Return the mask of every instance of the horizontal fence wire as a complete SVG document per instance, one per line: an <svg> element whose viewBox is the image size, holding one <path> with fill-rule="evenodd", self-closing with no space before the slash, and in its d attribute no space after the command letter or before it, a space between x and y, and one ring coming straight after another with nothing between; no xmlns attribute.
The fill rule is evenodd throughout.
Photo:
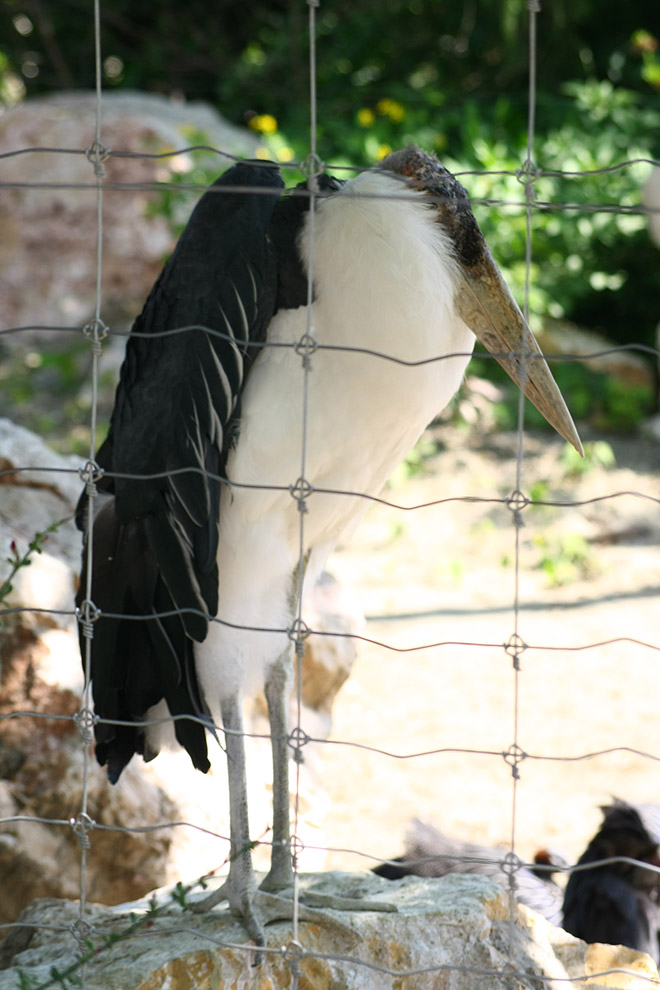
<svg viewBox="0 0 660 990"><path fill-rule="evenodd" d="M513 741L507 750L444 746L425 750L400 752L347 739L329 739L308 734L301 729L301 678L299 670L296 733L299 747L312 743L331 749L342 747L395 761L413 761L451 753L474 757L487 757L502 762L511 770L512 801L510 854L495 858L462 857L468 865L510 866L510 965L507 971L471 967L437 966L407 969L377 965L356 955L351 957L312 952L304 947L304 931L299 933L295 916L293 942L287 947L297 963L291 967L291 988L298 986L297 965L307 957L325 961L344 961L373 972L411 981L423 975L461 972L480 977L500 977L503 987L517 975L513 961L513 908L517 874L521 868L538 868L516 856L517 826L516 790L520 774L519 766L527 761L569 764L588 761L612 754L629 754L655 763L660 760L660 753L624 745L561 755L528 752L521 747L517 720L518 706L524 704L518 697L518 680L523 674L519 658L527 651L576 653L597 650L612 644L627 643L653 653L660 651L660 644L634 634L579 643L527 643L520 632L518 619L527 605L517 586L512 606L513 630L508 641L445 640L403 645L353 632L331 632L305 625L305 636L350 641L398 653L413 653L425 650L446 650L461 647L503 652L511 659L514 672L514 712ZM98 257L96 308L90 340L94 352L92 441L89 462L77 469L82 482L103 477L131 480L153 480L166 476L159 473L125 473L102 471L95 465L97 389L102 338L127 336L128 332L104 326L101 319L102 203L105 192L164 191L206 192L206 187L195 183L146 182L111 182L104 178L103 162L110 158L165 159L202 150L230 163L242 160L222 149L204 145L191 145L167 152L147 153L121 149L105 149L102 144L102 96L98 82L95 144L87 149L49 147L19 148L0 154L0 176L2 160L21 156L47 154L87 156L96 174L89 182L0 181L0 189L94 191L97 197L98 220L97 245ZM168 820L145 826L112 825L93 820L88 813L87 798L91 729L98 724L143 726L175 723L184 718L208 727L209 720L192 716L170 716L131 722L99 718L91 712L89 693L89 651L86 659L88 687L79 712L69 716L22 708L0 715L0 725L16 719L33 719L72 723L81 732L81 750L85 755L80 810L69 818L41 817L18 814L0 817L0 827L31 823L59 829L70 829L79 840L81 852L81 884L79 920L75 926L57 926L35 923L35 928L72 934L83 951L88 912L85 871L87 853L95 831L133 835L183 829L229 841L227 836L192 821ZM452 503L500 505L511 512L516 542L516 579L521 567L518 545L519 528L514 521L525 508L536 507L567 509L631 498L643 503L660 504L658 494L632 490L615 491L582 499L528 498L523 480L524 455L522 447L525 430L521 405L518 427L519 445L511 496L497 498L468 494L407 505L390 498L364 492L308 486L304 499L323 494L362 500L400 513L422 513ZM576 203L540 200L533 195L533 183L542 178L568 178L578 180L585 176L609 175L640 164L660 165L658 160L638 158L583 172L548 170L534 167L531 174L526 166L533 162L533 115L529 127L528 161L517 170L467 170L456 174L462 176L510 176L520 179L528 195L519 201L495 199L472 199L472 205L525 210L532 227L534 213L546 211L595 213L612 212L623 215L647 215L655 211L646 207L604 203ZM222 604L216 617L191 609L157 612L158 617L198 613L214 623L259 633L286 633L295 644L304 614L301 580L295 621L289 629L230 623L222 618ZM332 347L314 342L311 323L308 327L309 350L345 352L347 359L357 355L410 367L467 356L460 354L430 356L427 361L410 362L397 356L356 347ZM613 354L635 352L660 359L660 350L637 342L598 349L590 354L545 354L554 361L586 363ZM301 437L301 476L286 486L267 483L241 485L223 476L200 470L201 475L231 487L290 492L293 499L303 500L297 485L305 476L305 436ZM23 606L0 609L0 619L20 614L83 619L79 611ZM191 932L215 947L228 946L249 954L253 948L245 943L234 943L201 932L193 926L179 924L169 927L169 932ZM76 469L58 469L36 465L23 465L0 470L0 478L6 482L25 473L76 474ZM566 875L614 863L640 866L638 862L625 857L611 857L584 864L560 865L551 869ZM15 336L30 331L80 334L82 328L37 325L0 328L0 336ZM210 327L192 325L152 334L133 334L152 338L200 332L230 340L231 335ZM360 848L304 845L308 850L349 853L369 866L381 859ZM259 348L278 347L294 349L300 356L309 357L307 343L276 343L266 341L254 346ZM315 139L315 71L312 65L312 117L310 159L317 163ZM98 611L87 618L93 625L101 618L145 621L145 617ZM302 373L305 393L314 387L313 365L304 361ZM261 192L251 187L215 190L224 195ZM100 56L99 2L95 4L97 64ZM538 982L575 984L580 979L536 978ZM296 163L276 166L306 173L309 165ZM319 194L313 190L289 191L290 195L309 196L313 202ZM268 733L245 732L247 739L269 740ZM80 973L83 986L94 960L85 962ZM0 933L22 927L19 921L0 925ZM135 930L129 937L139 939L152 937L148 931ZM304 547L304 515L301 511L301 561ZM344 166L328 166L329 171L362 171ZM589 977L627 972L623 969L614 968ZM183 468L169 475L195 473L197 469ZM658 987L658 981L638 975L638 979ZM550 608L569 608L578 603L558 603ZM264 954L281 954L282 950L265 947ZM214 727L220 739L227 733L221 725ZM529 278L532 257L529 252L525 262ZM296 808L301 786L297 779L295 791ZM659 874L658 868L644 862L644 868ZM535 105L533 88L530 94L530 113ZM265 836L258 843L266 847L271 844ZM479 354L480 358L494 359L495 355ZM93 588L86 597L93 603ZM310 3L310 20L313 16L314 3ZM313 266L313 233L310 260ZM96 939L104 932L91 931ZM310 279L309 313L312 304ZM532 39L529 52L536 51ZM532 10L529 23L536 21ZM442 608L433 613L442 616ZM302 941L293 954L293 946Z"/></svg>

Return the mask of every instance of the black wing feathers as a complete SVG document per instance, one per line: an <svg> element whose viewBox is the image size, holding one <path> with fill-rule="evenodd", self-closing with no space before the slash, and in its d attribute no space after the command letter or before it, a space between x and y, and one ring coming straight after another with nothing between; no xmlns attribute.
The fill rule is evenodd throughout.
<svg viewBox="0 0 660 990"><path fill-rule="evenodd" d="M126 721L127 726L97 725L97 759L108 766L109 779L115 781L135 751L149 758L142 730L133 724L164 697L172 715L207 715L194 670L193 640L202 641L218 607L217 540L221 482L207 473L222 476L240 412L240 397L249 368L265 335L277 303L277 267L267 231L284 183L277 168L241 163L230 169L202 196L133 328L121 373L108 438L98 452L98 462L109 474L101 479L95 517L92 598L105 615L97 622L92 647L92 685L96 711L102 718ZM203 724L186 719L175 721L176 736L199 769L209 769ZM82 496L77 516L80 527L85 528L86 498ZM86 582L84 553L79 604ZM107 614L136 616L125 620L109 618ZM184 614L153 616L182 609ZM187 326L195 329L161 335Z"/></svg>
<svg viewBox="0 0 660 990"><path fill-rule="evenodd" d="M306 305L308 298L308 283L307 274L300 260L297 242L303 219L310 202L307 182L301 182L291 194L280 201L276 209L269 233L276 253L278 263L277 310L295 308ZM318 197L324 198L339 191L344 182L326 174L318 176Z"/></svg>
<svg viewBox="0 0 660 990"><path fill-rule="evenodd" d="M563 903L564 929L587 942L601 942L624 945L650 954L657 964L660 960L660 910L658 906L658 876L650 870L624 862L613 862L572 873L567 884ZM634 805L615 799L613 804L603 809L605 815L600 829L577 862L584 865L619 856L658 866L659 860L658 808L647 805Z"/></svg>

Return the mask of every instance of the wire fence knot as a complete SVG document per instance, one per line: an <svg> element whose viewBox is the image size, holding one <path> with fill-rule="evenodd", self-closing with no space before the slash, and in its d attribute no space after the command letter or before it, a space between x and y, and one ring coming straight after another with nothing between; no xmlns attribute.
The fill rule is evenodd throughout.
<svg viewBox="0 0 660 990"><path fill-rule="evenodd" d="M522 512L530 503L529 499L522 491L515 489L506 501L506 506L513 514L513 521L515 528L524 528L524 523L522 516Z"/></svg>
<svg viewBox="0 0 660 990"><path fill-rule="evenodd" d="M101 343L109 335L109 327L104 321L97 317L95 317L86 324L82 329L83 334L91 340L92 344L93 353L97 355L101 355Z"/></svg>
<svg viewBox="0 0 660 990"><path fill-rule="evenodd" d="M295 351L301 358L304 371L311 371L312 367L311 357L318 348L318 344L314 337L309 333L305 333L295 345Z"/></svg>
<svg viewBox="0 0 660 990"><path fill-rule="evenodd" d="M105 171L104 164L110 155L110 150L98 141L94 141L85 151L85 155L93 166L96 177L100 179L105 178Z"/></svg>
<svg viewBox="0 0 660 990"><path fill-rule="evenodd" d="M505 652L512 658L514 670L520 670L520 656L527 650L528 646L518 633L513 633L504 645Z"/></svg>
<svg viewBox="0 0 660 990"><path fill-rule="evenodd" d="M299 163L299 168L303 177L307 179L309 191L313 194L317 194L319 189L318 182L318 177L325 171L325 164L318 154L314 152L310 152L304 160Z"/></svg>
<svg viewBox="0 0 660 990"><path fill-rule="evenodd" d="M103 477L104 473L103 469L94 461L89 459L82 468L79 469L79 476L85 487L85 494L89 497L95 498L98 494L97 483Z"/></svg>
<svg viewBox="0 0 660 990"><path fill-rule="evenodd" d="M501 869L509 878L513 878L518 871L524 866L523 861L516 854L511 851L509 851L500 862Z"/></svg>
<svg viewBox="0 0 660 990"><path fill-rule="evenodd" d="M85 949L95 930L93 926L82 918L80 918L69 926L69 931L76 940L81 951Z"/></svg>
<svg viewBox="0 0 660 990"><path fill-rule="evenodd" d="M541 170L529 157L524 160L522 164L515 174L518 181L524 185L529 185L534 183L541 177Z"/></svg>
<svg viewBox="0 0 660 990"><path fill-rule="evenodd" d="M523 762L527 757L527 755L517 743L513 743L506 752L502 753L505 763L511 767L512 777L516 780L520 780L520 774L518 768L519 764Z"/></svg>
<svg viewBox="0 0 660 990"><path fill-rule="evenodd" d="M281 953L283 958L290 968L292 975L296 976L300 976L300 962L303 956L303 948L300 942L292 938L287 944L281 947Z"/></svg>
<svg viewBox="0 0 660 990"><path fill-rule="evenodd" d="M73 817L69 820L69 824L73 832L78 839L81 848L85 849L89 849L91 845L89 835L96 826L96 822L85 812L80 812L75 818Z"/></svg>
<svg viewBox="0 0 660 990"><path fill-rule="evenodd" d="M94 624L101 616L101 610L89 599L84 599L76 609L76 617L80 625L84 637L91 640L94 635Z"/></svg>
<svg viewBox="0 0 660 990"><path fill-rule="evenodd" d="M73 720L80 732L84 745L91 745L93 741L93 728L98 720L96 716L92 710L86 707L81 707L73 716Z"/></svg>
<svg viewBox="0 0 660 990"><path fill-rule="evenodd" d="M304 654L304 642L312 633L310 627L300 618L296 618L287 631L288 638L295 644L296 655L302 658Z"/></svg>
<svg viewBox="0 0 660 990"><path fill-rule="evenodd" d="M290 733L288 737L288 743L293 751L293 759L295 763L302 764L304 760L302 748L311 741L310 737L300 726L296 726Z"/></svg>
<svg viewBox="0 0 660 990"><path fill-rule="evenodd" d="M292 485L289 488L290 493L297 503L299 513L308 513L307 500L314 490L312 485L306 479L301 477Z"/></svg>

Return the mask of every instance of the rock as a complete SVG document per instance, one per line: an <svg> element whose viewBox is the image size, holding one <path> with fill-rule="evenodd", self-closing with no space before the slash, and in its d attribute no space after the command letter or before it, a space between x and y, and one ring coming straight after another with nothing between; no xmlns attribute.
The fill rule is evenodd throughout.
<svg viewBox="0 0 660 990"><path fill-rule="evenodd" d="M75 691L80 691L82 680L79 664L72 665L67 655L72 654L77 643L77 632L73 606L80 556L80 536L73 522L73 513L82 484L78 473L83 461L75 457L63 457L53 452L37 435L0 417L0 584L8 578L10 569L8 557L24 557L36 536L54 528L40 543L40 550L29 555L30 565L21 567L11 579L12 590L1 607L11 606L25 610L10 615L0 627L1 656L6 660L19 650L33 649L40 653L40 662L47 664L51 649L55 650L58 660L52 677L45 677L44 665L40 677L53 684L53 679ZM43 640L37 649L36 643L50 632L49 646Z"/></svg>
<svg viewBox="0 0 660 990"><path fill-rule="evenodd" d="M658 980L658 971L654 962L647 954L638 952L625 946L615 946L607 944L595 943L587 946L585 957L585 972L590 975L586 982L588 986L615 987L625 990L641 990ZM628 970L628 973L608 972L612 970Z"/></svg>
<svg viewBox="0 0 660 990"><path fill-rule="evenodd" d="M0 325L4 328L36 325L82 327L94 313L96 290L96 248L97 211L94 168L83 152L95 141L95 94L74 92L27 100L0 115L0 154L27 149L70 149L70 153L43 150L2 159L3 208L0 220ZM127 184L120 192L109 187L104 191L102 317L110 325L133 320L174 241L165 217L149 215L148 208L158 195L147 186L170 177L170 166L185 172L192 164L181 155L176 159L109 157L104 164L106 185ZM199 143L200 132L208 145L233 155L253 157L257 141L255 135L232 126L208 105L169 100L159 95L125 92L103 94L101 139L105 147L118 152L159 154ZM4 344L21 347L33 339L41 346L53 335L24 333L3 337ZM218 155L218 175L230 162ZM39 284L38 294L31 290L32 284Z"/></svg>
<svg viewBox="0 0 660 990"><path fill-rule="evenodd" d="M575 988L606 986L641 987L647 974L658 977L650 958L628 950L624 964L630 975L617 975L617 983L597 983L600 957L576 939L526 909L517 909L510 919L508 899L490 880L481 877L453 875L439 879L409 877L395 885L369 875L333 873L301 876L301 888L347 897L394 903L397 913L327 911L321 921L300 921L298 946L292 942L292 925L286 921L267 926L263 964L256 970L251 965L254 956L241 925L222 908L203 915L191 915L161 892L150 908L147 900L111 909L89 904L82 917L77 903L48 900L34 903L21 915L20 926L10 932L2 954L6 968L0 975L0 990L15 990L21 973L37 982L49 979L53 965L62 973L75 964L80 952L74 934L88 938L85 986L90 990L120 987L124 990L155 990L169 986L178 990L210 990L216 988L286 990L292 986L291 966L300 968L297 985L303 990L394 990L399 988L463 990L501 990L502 986L533 990L542 985L550 990L562 990L569 978Z"/></svg>

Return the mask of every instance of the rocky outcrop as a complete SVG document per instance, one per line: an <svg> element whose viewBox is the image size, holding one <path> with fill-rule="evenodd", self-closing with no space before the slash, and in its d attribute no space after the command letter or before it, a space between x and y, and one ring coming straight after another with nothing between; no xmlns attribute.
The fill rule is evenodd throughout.
<svg viewBox="0 0 660 990"><path fill-rule="evenodd" d="M252 966L254 955L241 925L222 908L203 915L192 914L162 895L150 906L147 901L112 909L89 905L81 918L79 904L46 900L33 905L22 915L20 926L11 930L0 953L5 969L0 975L0 990L15 990L21 973L38 983L51 977L53 968L79 976L81 951L86 954L85 981L86 990L163 990L211 990L222 986L240 990L288 990L293 984L301 990L414 990L500 990L504 985L519 990L561 990L569 984L581 990L607 986L639 990L658 976L650 957L613 946L588 946L520 906L511 915L507 896L487 878L454 875L438 879L409 877L394 886L371 875L331 873L300 878L302 890L389 903L396 911L326 911L323 919L300 922L298 944L293 941L291 922L277 922L267 927L263 962L257 970ZM89 940L80 948L74 936Z"/></svg>
<svg viewBox="0 0 660 990"><path fill-rule="evenodd" d="M0 219L0 328L41 325L81 327L93 315L95 302L97 213L94 169L84 152L95 142L95 94L74 92L28 100L0 115L0 153L13 155L2 160L3 207ZM166 218L149 210L156 195L149 187L155 182L171 178L170 165L179 172L193 169L191 160L156 157L201 142L233 155L253 157L257 137L231 125L208 105L167 99L153 94L124 92L103 94L101 139L105 148L128 156L106 158L103 221L103 318L108 325L124 324L136 315L174 240ZM23 346L31 337L25 333L3 339L7 345ZM228 166L230 159L217 155L218 175ZM153 157L139 158L141 152Z"/></svg>

